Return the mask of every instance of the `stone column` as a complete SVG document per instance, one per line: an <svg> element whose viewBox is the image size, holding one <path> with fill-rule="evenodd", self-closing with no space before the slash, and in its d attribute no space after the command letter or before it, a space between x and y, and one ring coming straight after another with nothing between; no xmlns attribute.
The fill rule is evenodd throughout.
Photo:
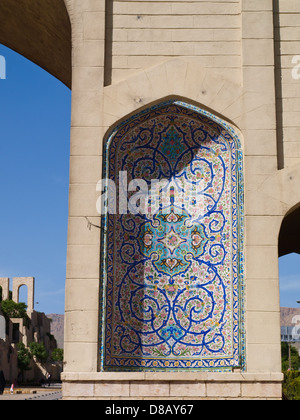
<svg viewBox="0 0 300 420"><path fill-rule="evenodd" d="M103 130L102 125L102 104L104 77L105 0L74 0L70 6L73 36L72 61L73 69L72 94L71 141L69 204L69 215L67 261L65 321L65 372L83 371L96 372L98 367L99 290L100 238L100 229L96 228L88 229L87 218L96 225L100 225L100 218L96 208L96 186L101 177L102 168L101 163Z"/></svg>

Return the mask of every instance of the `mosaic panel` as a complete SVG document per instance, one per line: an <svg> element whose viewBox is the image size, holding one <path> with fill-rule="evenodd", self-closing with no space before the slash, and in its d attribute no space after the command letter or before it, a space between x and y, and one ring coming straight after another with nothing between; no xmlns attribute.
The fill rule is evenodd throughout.
<svg viewBox="0 0 300 420"><path fill-rule="evenodd" d="M200 370L224 370L243 365L242 283L243 273L243 260L242 247L243 225L242 155L239 148L239 142L231 128L210 114L181 102L168 102L144 111L117 127L106 142L104 175L117 184L122 197L133 179L143 179L144 187L133 189L128 195L128 211L124 211L124 205L118 207L117 214L109 214L103 217L104 224L102 266L103 303L101 345L101 370L177 370L181 369ZM153 180L159 181L159 189ZM126 173L126 178L121 179L121 175Z"/></svg>

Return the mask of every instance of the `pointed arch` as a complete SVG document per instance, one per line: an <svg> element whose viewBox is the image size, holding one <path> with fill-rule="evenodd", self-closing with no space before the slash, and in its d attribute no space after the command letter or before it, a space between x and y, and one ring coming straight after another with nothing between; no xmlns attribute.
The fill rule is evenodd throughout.
<svg viewBox="0 0 300 420"><path fill-rule="evenodd" d="M114 181L117 186L119 203L117 214L105 213L103 217L101 288L101 370L203 370L225 370L245 366L243 311L243 163L240 139L230 125L208 111L178 100L170 100L145 109L117 125L108 135L104 145L104 179ZM145 181L133 184L138 188L129 188L134 180ZM153 181L159 184L159 189L153 190Z"/></svg>

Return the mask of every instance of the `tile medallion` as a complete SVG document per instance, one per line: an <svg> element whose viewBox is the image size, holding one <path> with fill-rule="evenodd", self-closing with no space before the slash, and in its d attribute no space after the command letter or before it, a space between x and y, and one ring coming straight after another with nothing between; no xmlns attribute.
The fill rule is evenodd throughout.
<svg viewBox="0 0 300 420"><path fill-rule="evenodd" d="M239 139L229 125L207 112L179 101L169 101L145 110L125 121L115 129L105 143L104 166L104 177L114 181L118 188L124 192L133 179L142 179L146 188L137 188L128 193L128 212L103 215L104 234L102 239L101 369L113 371L162 370L230 370L235 367L244 365L243 292L243 183L242 154ZM132 202L140 204L140 212L130 210ZM126 173L126 185L120 181L120 173Z"/></svg>

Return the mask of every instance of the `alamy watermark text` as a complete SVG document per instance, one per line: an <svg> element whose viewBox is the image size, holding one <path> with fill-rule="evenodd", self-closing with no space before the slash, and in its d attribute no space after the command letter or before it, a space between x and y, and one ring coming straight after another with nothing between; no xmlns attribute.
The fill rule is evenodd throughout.
<svg viewBox="0 0 300 420"><path fill-rule="evenodd" d="M5 80L6 78L6 61L5 57L0 55L0 79L1 79Z"/></svg>

